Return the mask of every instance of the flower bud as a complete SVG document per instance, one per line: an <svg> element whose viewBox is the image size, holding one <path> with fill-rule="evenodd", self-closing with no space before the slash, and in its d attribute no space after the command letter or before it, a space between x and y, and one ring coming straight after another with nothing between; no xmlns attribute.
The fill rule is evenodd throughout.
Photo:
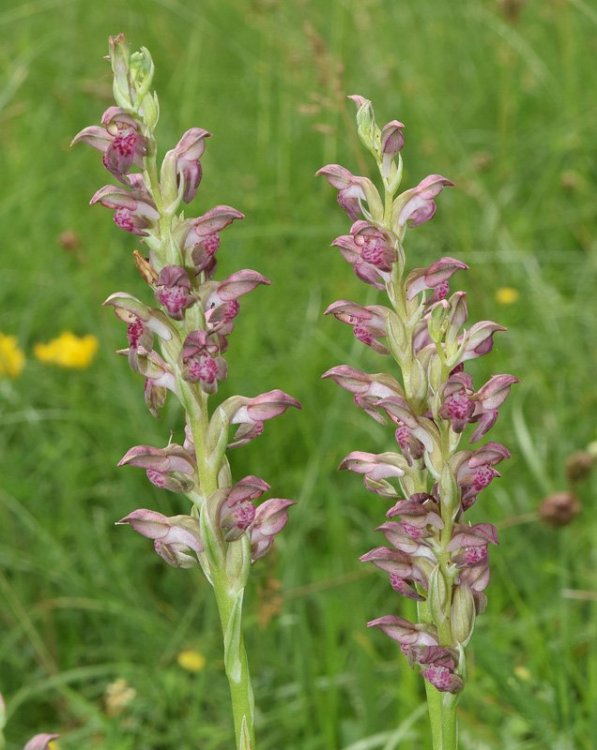
<svg viewBox="0 0 597 750"><path fill-rule="evenodd" d="M582 510L581 504L575 494L569 491L561 491L553 494L544 499L539 507L539 515L541 519L551 526L556 527L560 527L568 525Z"/></svg>
<svg viewBox="0 0 597 750"><path fill-rule="evenodd" d="M113 95L118 105L124 109L133 109L132 91L130 82L129 65L130 55L124 34L121 33L114 37L109 37L109 55L114 76L113 83Z"/></svg>
<svg viewBox="0 0 597 750"><path fill-rule="evenodd" d="M452 634L455 640L465 646L467 645L473 633L475 621L475 603L472 591L467 585L459 585L455 587L452 601L451 614L451 626Z"/></svg>
<svg viewBox="0 0 597 750"><path fill-rule="evenodd" d="M148 92L153 80L154 70L154 64L150 53L144 46L141 49L130 56L130 75L136 98L135 104L139 106Z"/></svg>
<svg viewBox="0 0 597 750"><path fill-rule="evenodd" d="M373 108L370 100L358 95L353 95L348 97L353 100L357 106L357 113L356 118L358 135L365 147L375 156L379 155L380 146L381 132L375 120Z"/></svg>
<svg viewBox="0 0 597 750"><path fill-rule="evenodd" d="M577 482L589 476L597 459L590 451L577 451L569 456L566 461L566 476L570 482Z"/></svg>

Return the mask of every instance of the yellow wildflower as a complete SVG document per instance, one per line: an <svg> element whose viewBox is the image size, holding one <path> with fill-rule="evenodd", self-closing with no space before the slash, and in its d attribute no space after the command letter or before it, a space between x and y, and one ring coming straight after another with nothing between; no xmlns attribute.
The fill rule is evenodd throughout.
<svg viewBox="0 0 597 750"><path fill-rule="evenodd" d="M98 348L98 341L96 337L90 334L80 337L69 331L64 331L58 337L46 343L38 343L34 345L34 353L37 359L43 363L56 365L64 368L83 369L87 368L93 360Z"/></svg>
<svg viewBox="0 0 597 750"><path fill-rule="evenodd" d="M519 293L517 289L510 287L502 287L498 288L495 294L495 298L498 303L504 305L509 305L515 303L519 298Z"/></svg>
<svg viewBox="0 0 597 750"><path fill-rule="evenodd" d="M0 332L0 376L7 375L13 379L19 376L24 366L25 360L24 354L18 346L16 338L12 336L6 335Z"/></svg>
<svg viewBox="0 0 597 750"><path fill-rule="evenodd" d="M180 667L190 672L201 672L205 666L206 662L205 656L198 651L194 649L185 649L177 654L177 661Z"/></svg>
<svg viewBox="0 0 597 750"><path fill-rule="evenodd" d="M48 750L59 750L59 745L55 740L51 740L48 744Z"/></svg>

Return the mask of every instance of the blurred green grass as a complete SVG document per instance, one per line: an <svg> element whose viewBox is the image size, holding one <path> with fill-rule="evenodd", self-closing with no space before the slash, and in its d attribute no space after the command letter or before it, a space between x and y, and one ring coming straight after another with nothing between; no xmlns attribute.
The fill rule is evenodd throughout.
<svg viewBox="0 0 597 750"><path fill-rule="evenodd" d="M15 336L30 356L32 345L67 329L99 336L101 353L89 371L56 371L30 358L20 379L0 382L0 688L9 701L8 750L36 731L61 730L60 747L165 750L176 747L218 750L230 747L231 728L216 616L208 587L192 572L166 569L141 539L112 524L134 507L149 506L171 514L185 509L181 498L154 490L139 472L114 469L120 456L135 442L164 443L180 434L181 414L172 406L159 422L147 415L136 378L112 352L122 345L122 328L99 303L114 289L145 293L130 260L134 239L115 230L108 211L86 207L89 196L107 180L95 153L67 148L73 133L97 120L110 100L109 68L102 60L108 35L124 31L133 46L146 45L154 56L161 107L160 140L164 150L193 124L213 131L204 161L204 178L194 213L225 202L246 212L247 220L227 231L220 253L222 274L253 266L274 281L245 301L229 352L230 374L221 396L282 388L301 399L305 409L268 425L262 438L233 455L235 477L254 472L269 480L276 494L300 499L275 554L256 566L247 599L247 637L257 696L259 745L264 750L392 750L428 746L422 686L389 640L364 628L367 619L391 612L409 613L409 604L395 600L382 577L361 568L356 558L376 543L384 506L353 477L336 474L337 462L350 450L384 451L389 435L352 407L349 396L318 376L339 362L381 370L377 357L353 345L349 331L320 314L337 297L363 300L367 293L328 243L348 226L327 185L312 176L323 163L337 161L358 172L368 168L356 143L347 93L361 93L374 101L380 121L397 117L407 124L406 185L434 171L451 176L458 188L442 195L434 222L408 234L407 249L414 264L429 263L443 253L460 257L472 267L462 282L469 293L471 318L495 318L509 327L489 359L475 363L478 380L494 372L513 372L522 379L491 436L509 445L514 456L470 518L505 524L494 559L488 611L479 621L471 649L471 682L461 701L463 750L592 750L597 729L597 560L594 480L579 486L584 512L569 528L554 530L527 519L545 494L565 487L564 458L596 439L595 332L596 313L595 100L596 10L585 0L423 2L383 0L228 0L88 3L83 0L7 0L0 6L1 260L0 331ZM122 677L137 691L134 701L118 716L109 716L103 701L107 685ZM181 670L175 656L184 647L198 648L208 661L195 676ZM281 581L282 607L265 628L259 623L274 579ZM494 292L505 285L519 290L519 302L499 307ZM67 229L81 236L79 252L64 251L57 239Z"/></svg>

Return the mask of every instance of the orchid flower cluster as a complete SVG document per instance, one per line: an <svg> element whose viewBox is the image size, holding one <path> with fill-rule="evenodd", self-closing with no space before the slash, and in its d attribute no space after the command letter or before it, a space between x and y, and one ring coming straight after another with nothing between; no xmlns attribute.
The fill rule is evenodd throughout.
<svg viewBox="0 0 597 750"><path fill-rule="evenodd" d="M169 517L148 509L134 510L120 521L152 541L156 552L170 565L185 568L199 565L215 591L224 637L226 671L230 685L238 749L254 748L253 698L241 628L243 594L251 563L265 555L286 523L293 500L274 498L255 505L270 486L260 477L247 476L234 484L225 449L244 445L262 433L265 421L280 415L290 407L300 408L299 402L279 389L253 397L232 396L210 410L209 400L228 373L224 355L240 308L239 299L270 280L254 270L243 269L220 281L214 278L221 232L244 214L230 206L218 205L197 218L186 218L180 208L194 199L202 178L201 159L209 133L199 127L187 130L174 148L166 153L158 171L155 133L159 112L158 98L151 88L154 66L146 48L131 54L123 34L109 39L110 59L114 76L113 91L116 104L104 111L100 126L85 127L72 141L86 143L102 153L104 166L118 182L99 189L90 201L113 210L116 226L141 238L150 253L148 259L135 250L135 263L155 298L149 305L122 291L111 295L105 302L127 326L128 347L123 350L132 369L144 378L145 401L150 412L156 417L170 391L179 400L186 414L184 441L161 448L145 445L133 446L118 464L143 468L152 484L187 496L191 504L189 514Z"/></svg>
<svg viewBox="0 0 597 750"><path fill-rule="evenodd" d="M395 640L412 665L419 669L426 682L435 749L450 750L456 747L455 696L463 689L466 673L465 647L471 638L476 615L484 610L489 579L488 547L498 543L496 529L491 523L467 524L464 514L499 473L496 466L510 455L506 447L492 441L475 448L459 446L470 424L474 428L468 439L474 445L491 429L516 377L505 374L494 375L476 391L465 363L491 352L494 334L505 329L492 321L480 321L466 328L467 312L465 292L450 292L450 280L456 272L467 269L465 262L446 256L425 267L407 270L403 241L407 229L428 222L436 212L436 197L453 182L438 174L429 175L415 187L399 194L402 172L403 124L395 119L380 128L375 121L371 101L355 95L359 138L376 160L384 190L383 198L372 181L333 163L319 171L338 192L338 202L353 222L349 233L333 241L361 281L387 294L389 305L362 305L342 299L330 305L325 312L352 327L355 337L380 354L393 358L402 374L401 382L389 373L369 374L345 365L334 367L323 374L354 395L354 403L379 423L392 425L397 450L376 454L356 450L345 457L340 466L363 476L366 488L391 502L385 521L379 528L387 542L361 557L387 573L393 590L418 603L418 622L412 622L391 613L368 622Z"/></svg>

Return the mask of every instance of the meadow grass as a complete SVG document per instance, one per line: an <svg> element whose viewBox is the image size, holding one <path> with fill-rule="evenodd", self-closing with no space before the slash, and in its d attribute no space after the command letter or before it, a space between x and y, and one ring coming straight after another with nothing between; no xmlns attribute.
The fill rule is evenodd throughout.
<svg viewBox="0 0 597 750"><path fill-rule="evenodd" d="M516 2L413 0L174 0L89 3L84 0L7 0L0 5L0 112L2 332L16 336L30 357L20 379L0 381L0 688L9 702L8 750L15 750L35 731L62 731L61 749L153 750L230 748L232 733L215 604L199 573L166 568L143 539L112 523L140 505L171 514L185 510L182 498L153 489L140 471L114 468L124 451L139 441L165 446L171 431L179 442L183 417L173 404L157 422L144 409L140 381L114 353L124 341L122 326L99 304L113 290L146 294L131 261L135 239L116 230L107 210L87 207L88 198L107 180L96 155L85 149L69 152L69 139L110 105L107 36L123 30L133 46L147 45L154 58L161 105L160 143L167 148L194 124L214 132L204 159L204 180L190 216L223 202L245 211L247 220L226 231L220 253L221 275L252 266L274 282L245 300L229 352L230 373L221 397L282 388L303 401L304 410L268 424L263 437L232 456L235 477L255 472L270 482L275 494L299 499L275 554L256 564L247 599L247 644L256 684L259 750L412 750L429 745L423 687L389 639L364 627L368 619L410 608L392 597L382 576L358 564L357 557L378 543L384 502L367 493L356 477L335 473L340 459L351 450L384 451L389 433L353 408L348 395L318 377L332 365L346 363L376 372L383 364L322 312L336 298L363 300L363 288L329 243L347 226L328 186L312 176L321 165L336 160L356 172L364 170L345 94L361 93L374 101L380 122L396 117L406 123L406 185L436 171L453 179L458 187L441 195L435 220L406 236L410 265L426 265L444 253L462 258L472 269L458 280L468 292L472 319L491 318L508 326L490 359L473 365L478 382L492 372L513 372L521 378L492 436L512 448L513 458L473 511L472 521L489 520L504 527L493 560L488 612L479 620L471 651L470 683L461 700L462 750L592 750L597 732L597 529L594 479L579 485L583 514L567 528L552 530L531 517L542 497L565 486L565 457L596 439L595 332L596 230L594 121L596 11L585 0L546 0L515 10ZM98 335L101 351L85 371L55 370L32 359L32 345L67 330ZM106 687L123 677L137 694L119 714L106 710ZM206 657L205 669L191 674L177 665L178 652L193 647ZM66 229L80 235L80 249L67 252L57 240ZM518 302L501 307L494 296L500 286L518 290Z"/></svg>

